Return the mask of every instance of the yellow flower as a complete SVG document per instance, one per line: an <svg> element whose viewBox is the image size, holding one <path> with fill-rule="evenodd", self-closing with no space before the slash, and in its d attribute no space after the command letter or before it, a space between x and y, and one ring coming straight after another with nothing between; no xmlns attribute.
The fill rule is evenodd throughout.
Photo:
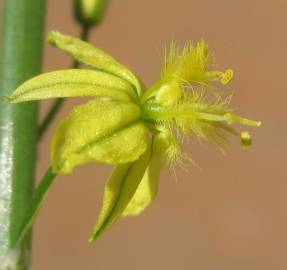
<svg viewBox="0 0 287 270"><path fill-rule="evenodd" d="M51 145L51 159L53 173L70 173L75 167L88 162L98 162L115 165L114 169L105 189L102 209L91 238L92 242L122 216L136 215L142 212L152 201L156 195L158 182L161 170L164 164L173 165L182 155L181 145L184 138L195 136L210 142L216 142L220 147L224 146L228 134L239 136L243 146L251 145L251 138L248 132L239 133L229 125L236 123L249 126L260 126L260 122L249 120L236 115L230 106L231 96L224 96L215 86L226 85L233 78L233 72L230 68L224 72L213 70L212 57L204 41L200 41L195 47L190 41L181 51L174 41L166 51L161 78L147 89L129 69L101 50L81 40L52 31L47 40L81 62L93 69L55 71L40 75L24 83L7 98L9 102L14 103L40 99L85 96L94 98L85 104L75 107L68 117L61 122L54 135Z"/></svg>

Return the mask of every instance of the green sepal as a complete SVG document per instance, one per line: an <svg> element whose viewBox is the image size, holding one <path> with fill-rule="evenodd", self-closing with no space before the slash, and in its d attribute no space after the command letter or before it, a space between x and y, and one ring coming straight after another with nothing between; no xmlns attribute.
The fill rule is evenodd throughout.
<svg viewBox="0 0 287 270"><path fill-rule="evenodd" d="M112 57L100 49L95 47L92 45L79 39L70 36L64 35L58 32L53 31L49 33L48 38L48 42L53 45L61 49L74 58L79 61L90 66L117 76L131 83L135 88L136 93L140 97L142 94L142 87L140 82L137 78L128 68L121 64L116 60Z"/></svg>
<svg viewBox="0 0 287 270"><path fill-rule="evenodd" d="M113 99L129 101L137 99L132 87L129 83L122 79L113 75L99 71L91 70L67 69L69 70L64 70L49 72L35 77L25 82L16 89L11 95L6 98L8 102L13 103L52 98L74 97L79 96L88 96L109 97Z"/></svg>
<svg viewBox="0 0 287 270"><path fill-rule="evenodd" d="M139 107L132 103L116 101L102 98L90 101L84 105L76 106L67 118L63 120L57 129L53 138L51 146L52 166L54 172L61 173L70 173L73 169L76 166L90 162L99 162L109 164L121 164L131 162L137 159L146 151L147 143L147 131L145 127L139 120L141 112Z"/></svg>
<svg viewBox="0 0 287 270"><path fill-rule="evenodd" d="M96 224L91 235L90 242L93 242L117 221L120 217L134 195L143 176L147 166L150 159L150 145L146 151L138 160L131 163L116 166L113 171L106 185L103 198L103 205Z"/></svg>

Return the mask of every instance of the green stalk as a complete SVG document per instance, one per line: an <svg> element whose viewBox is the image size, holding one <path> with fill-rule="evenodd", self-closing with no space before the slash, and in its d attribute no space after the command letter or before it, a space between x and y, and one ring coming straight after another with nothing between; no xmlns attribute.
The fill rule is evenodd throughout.
<svg viewBox="0 0 287 270"><path fill-rule="evenodd" d="M32 198L30 206L23 220L23 222L17 238L17 245L21 245L26 238L35 220L44 200L48 193L48 192L52 185L57 175L57 174L53 173L52 169L48 168L41 181L35 190Z"/></svg>
<svg viewBox="0 0 287 270"><path fill-rule="evenodd" d="M26 80L39 73L41 69L45 8L45 0L4 0L3 17L2 41L0 71L0 95L1 99L0 104L0 269L20 270L30 269L30 242L28 238L21 246L15 247L19 233L23 220L31 201L33 190L36 159L37 129L37 124L38 106L36 102L31 102L23 104L12 105L3 103L2 98L8 95L18 86Z"/></svg>

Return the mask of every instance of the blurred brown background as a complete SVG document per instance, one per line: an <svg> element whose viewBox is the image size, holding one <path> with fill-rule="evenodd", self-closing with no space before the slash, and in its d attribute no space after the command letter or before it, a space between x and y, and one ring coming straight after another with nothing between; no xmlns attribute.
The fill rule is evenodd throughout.
<svg viewBox="0 0 287 270"><path fill-rule="evenodd" d="M90 41L110 53L137 73L147 85L158 78L161 65L161 54L163 45L175 38L181 44L190 39L196 41L203 37L215 53L218 66L221 70L232 66L236 75L231 87L235 92L233 103L243 115L263 121L262 128L253 131L254 146L242 151L237 140L232 140L224 156L213 146L194 144L190 150L192 156L202 168L191 167L188 173L179 169L174 177L173 172L165 172L160 181L160 192L154 204L142 215L136 218L123 219L93 245L89 245L87 241L100 207L103 186L109 173L109 167L94 165L83 166L70 175L59 178L48 197L35 228L33 270L77 270L145 269L240 270L283 270L287 269L287 181L286 164L287 145L286 104L287 92L285 79L287 70L287 0L180 0L176 1L158 0L112 0L104 22L92 32ZM79 28L73 20L70 0L48 0L47 31L56 30L78 36ZM57 121L68 113L75 104L81 103L81 99L70 99L40 145L38 179L48 165L49 142ZM46 46L44 66L45 71L69 67L71 60L58 50ZM42 116L50 102L44 102L41 111Z"/></svg>

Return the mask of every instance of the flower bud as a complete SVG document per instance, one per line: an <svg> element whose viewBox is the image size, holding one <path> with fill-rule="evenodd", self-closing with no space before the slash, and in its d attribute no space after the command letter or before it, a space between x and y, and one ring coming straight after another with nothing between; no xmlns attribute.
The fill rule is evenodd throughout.
<svg viewBox="0 0 287 270"><path fill-rule="evenodd" d="M75 16L78 22L86 26L91 26L96 24L100 22L104 14L107 4L109 0L74 0L74 6Z"/></svg>

